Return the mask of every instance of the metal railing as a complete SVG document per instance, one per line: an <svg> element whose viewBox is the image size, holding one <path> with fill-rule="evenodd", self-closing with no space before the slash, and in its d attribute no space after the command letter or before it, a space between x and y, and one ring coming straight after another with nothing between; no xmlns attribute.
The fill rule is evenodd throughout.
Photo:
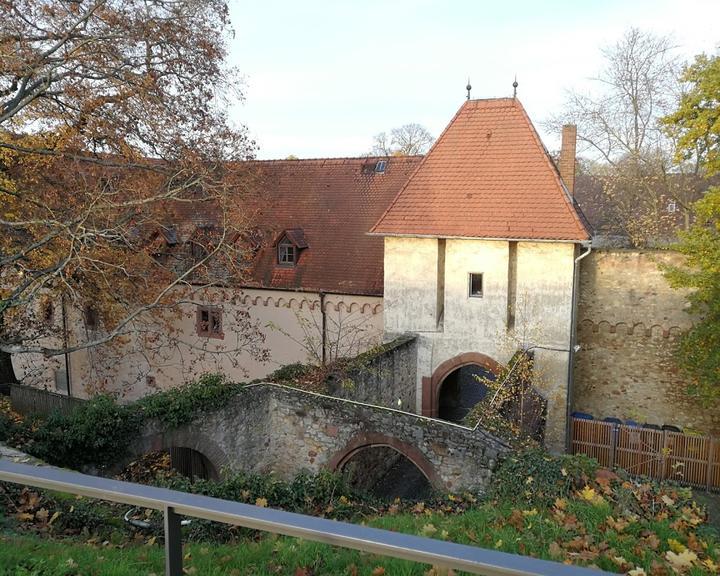
<svg viewBox="0 0 720 576"><path fill-rule="evenodd" d="M595 570L448 542L320 518L166 489L87 475L50 467L39 467L0 459L0 480L163 511L165 536L165 571L167 576L180 576L182 572L181 516L189 516L328 544L366 552L490 576L527 575L567 576L574 575L598 576L606 573Z"/></svg>

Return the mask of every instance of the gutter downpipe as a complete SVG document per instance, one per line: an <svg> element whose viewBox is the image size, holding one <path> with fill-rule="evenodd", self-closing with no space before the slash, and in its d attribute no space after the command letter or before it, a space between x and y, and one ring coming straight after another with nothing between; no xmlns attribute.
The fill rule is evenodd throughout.
<svg viewBox="0 0 720 576"><path fill-rule="evenodd" d="M326 364L327 357L326 356L326 346L327 344L326 327L325 294L323 291L319 292L321 315L321 347L322 345L321 359L323 368Z"/></svg>
<svg viewBox="0 0 720 576"><path fill-rule="evenodd" d="M570 453L571 443L570 415L572 409L574 380L573 376L574 370L574 361L576 341L577 313L579 294L579 262L592 252L592 246L591 241L581 244L588 249L574 259L572 300L569 355L568 360L568 370L566 400L566 419L565 446L566 452Z"/></svg>
<svg viewBox="0 0 720 576"><path fill-rule="evenodd" d="M68 398L72 396L71 379L71 371L70 360L68 351L68 329L67 322L66 303L64 294L61 294L61 309L62 315L63 337L63 341L65 349L64 356Z"/></svg>

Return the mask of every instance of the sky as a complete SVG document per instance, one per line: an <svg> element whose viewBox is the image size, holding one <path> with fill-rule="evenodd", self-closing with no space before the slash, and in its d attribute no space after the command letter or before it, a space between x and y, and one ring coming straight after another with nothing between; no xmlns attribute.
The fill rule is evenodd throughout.
<svg viewBox="0 0 720 576"><path fill-rule="evenodd" d="M717 53L720 46L720 0L518 0L505 2L478 0L262 0L230 0L230 10L235 36L229 43L229 61L242 73L244 101L232 102L231 116L235 122L246 125L258 145L258 159L284 158L291 155L303 158L358 156L371 150L374 135L414 121L424 126L437 137L466 98L465 84L470 77L473 98L512 96L512 82L517 75L518 95L550 151L559 148L559 136L546 133L539 123L562 107L568 89L590 91L603 64L601 48L614 44L630 26L672 37L680 57L687 61L700 52Z"/></svg>

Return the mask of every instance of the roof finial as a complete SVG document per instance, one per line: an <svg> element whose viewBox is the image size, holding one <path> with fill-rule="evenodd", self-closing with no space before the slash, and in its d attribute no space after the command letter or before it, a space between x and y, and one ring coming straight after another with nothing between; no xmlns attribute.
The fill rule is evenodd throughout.
<svg viewBox="0 0 720 576"><path fill-rule="evenodd" d="M472 87L470 83L470 79L468 76L468 81L466 86L467 94L467 100L469 100Z"/></svg>
<svg viewBox="0 0 720 576"><path fill-rule="evenodd" d="M515 99L517 94L517 90L518 84L517 79L517 75L515 75L515 78L513 84L512 83L513 89L513 99Z"/></svg>

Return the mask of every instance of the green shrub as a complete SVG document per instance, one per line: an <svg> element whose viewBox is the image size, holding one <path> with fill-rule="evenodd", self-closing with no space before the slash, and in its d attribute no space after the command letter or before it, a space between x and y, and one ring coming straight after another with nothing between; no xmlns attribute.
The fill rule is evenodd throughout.
<svg viewBox="0 0 720 576"><path fill-rule="evenodd" d="M14 434L16 425L12 418L5 414L0 413L0 442L5 442L9 440Z"/></svg>
<svg viewBox="0 0 720 576"><path fill-rule="evenodd" d="M102 467L115 463L126 454L129 444L138 436L142 422L141 413L132 405L121 405L110 395L98 395L84 403L74 411L67 415L55 412L45 421L41 423L34 435L33 441L28 448L32 454L52 464L69 467L77 469L87 465Z"/></svg>
<svg viewBox="0 0 720 576"><path fill-rule="evenodd" d="M52 464L76 469L90 465L102 468L117 463L127 454L128 447L138 436L145 420L155 417L170 428L176 428L191 421L201 412L220 408L244 385L228 382L223 375L204 375L196 381L167 391L157 393L130 404L122 405L111 395L98 395L83 403L70 414L53 413L45 420L33 425L28 421L13 422L12 417L0 412L0 441L6 441Z"/></svg>
<svg viewBox="0 0 720 576"><path fill-rule="evenodd" d="M533 448L518 453L504 460L495 472L489 494L491 498L525 504L529 506L547 506L552 504L556 498L564 498L570 495L572 491L585 486L590 478L594 478L598 465L596 461L583 455L565 455L553 456L541 449Z"/></svg>
<svg viewBox="0 0 720 576"><path fill-rule="evenodd" d="M198 413L205 411L217 409L225 405L230 398L235 395L245 385L229 382L224 375L216 374L208 374L200 377L197 381L185 384L181 386L147 396L134 403L146 418L156 418L172 428L176 428L193 420Z"/></svg>
<svg viewBox="0 0 720 576"><path fill-rule="evenodd" d="M356 492L346 484L341 475L324 470L316 475L303 471L291 481L284 481L273 476L241 472L234 473L221 481L201 480L192 481L185 477L177 475L166 476L159 480L159 485L167 488L229 500L254 504L258 498L266 500L268 506L301 513L315 514L340 501L367 500L367 496Z"/></svg>
<svg viewBox="0 0 720 576"><path fill-rule="evenodd" d="M308 365L297 362L283 366L275 371L266 378L269 382L293 384L295 382L303 379L317 370L317 366Z"/></svg>
<svg viewBox="0 0 720 576"><path fill-rule="evenodd" d="M256 504L314 516L327 516L335 519L350 520L365 518L377 511L378 502L367 495L355 492L345 483L341 475L327 471L323 471L315 475L303 471L291 481L284 481L273 476L241 472L234 473L221 481L201 480L192 481L185 477L175 474L158 478L155 484L166 488L249 504ZM253 531L202 520L193 519L187 530L188 539L198 541L229 541L241 535L248 535ZM162 520L161 515L153 513L149 519L154 533L161 534Z"/></svg>

